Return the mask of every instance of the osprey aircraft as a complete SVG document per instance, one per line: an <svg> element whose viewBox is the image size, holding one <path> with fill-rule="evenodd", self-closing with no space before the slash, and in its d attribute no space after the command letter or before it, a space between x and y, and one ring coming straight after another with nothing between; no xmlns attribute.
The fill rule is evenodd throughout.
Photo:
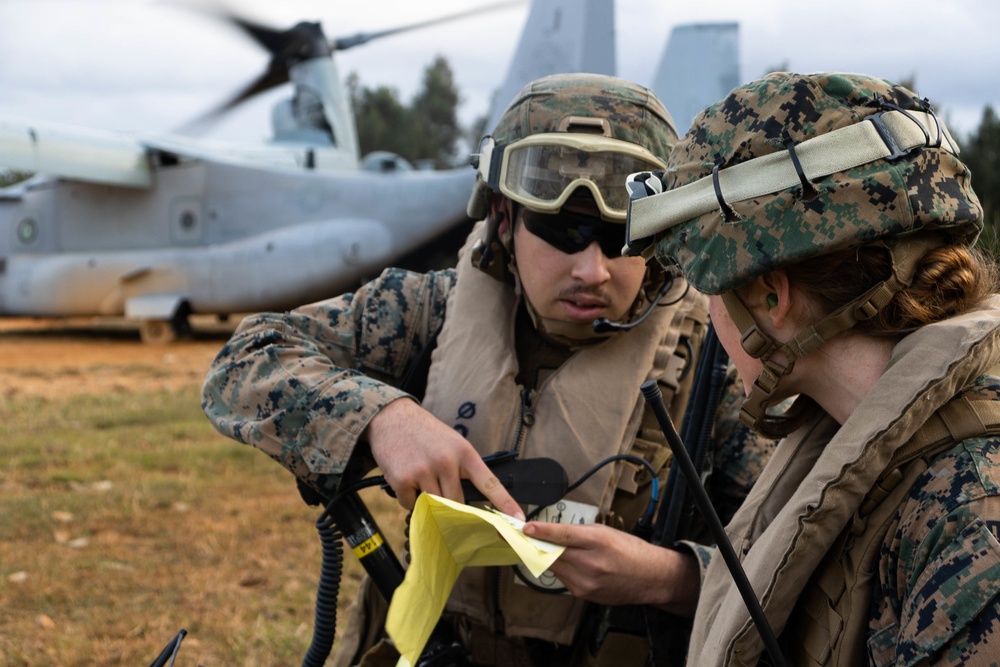
<svg viewBox="0 0 1000 667"><path fill-rule="evenodd" d="M167 341L186 331L189 313L225 314L282 309L341 292L468 221L464 212L475 174L471 167L436 171L414 170L400 157L385 153L361 159L349 98L336 68L335 52L403 29L329 40L318 23L303 23L279 31L238 17L228 18L272 54L267 70L211 115L220 114L259 92L290 81L292 97L278 104L272 115L273 142L260 145L220 145L184 136L138 137L0 118L0 166L38 173L33 178L0 191L0 315L60 316L123 315L139 322L144 341ZM535 0L503 90L516 90L531 79L548 73L586 69L614 72L613 1ZM546 58L532 57L543 48ZM585 43L604 45L584 50Z"/></svg>
<svg viewBox="0 0 1000 667"><path fill-rule="evenodd" d="M180 135L144 137L0 117L0 167L36 172L30 179L0 190L0 316L124 316L138 323L143 341L165 343L188 331L190 314L228 314L286 309L348 290L404 258L417 256L447 235L463 239L470 225L465 210L475 175L470 166L446 170L416 170L398 156L382 152L361 157L349 98L336 67L335 52L381 37L454 17L347 38L328 39L319 24L305 22L280 31L240 17L224 16L272 54L267 70L208 116L215 117L258 93L289 82L291 94L272 111L272 141L265 144L223 144ZM533 0L492 114L490 128L514 94L530 80L550 73L580 71L615 74L614 0Z"/></svg>

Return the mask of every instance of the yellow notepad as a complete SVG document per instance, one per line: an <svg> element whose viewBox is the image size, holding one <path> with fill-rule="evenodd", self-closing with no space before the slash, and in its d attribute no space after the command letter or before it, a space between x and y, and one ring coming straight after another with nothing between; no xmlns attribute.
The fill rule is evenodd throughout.
<svg viewBox="0 0 1000 667"><path fill-rule="evenodd" d="M535 577L547 570L562 553L565 547L525 536L521 531L524 522L499 512L480 509L425 493L418 496L410 523L410 565L402 583L393 594L386 622L386 629L401 655L400 665L415 664L443 610L447 599L462 569L467 566L488 566L511 565L522 561Z"/></svg>

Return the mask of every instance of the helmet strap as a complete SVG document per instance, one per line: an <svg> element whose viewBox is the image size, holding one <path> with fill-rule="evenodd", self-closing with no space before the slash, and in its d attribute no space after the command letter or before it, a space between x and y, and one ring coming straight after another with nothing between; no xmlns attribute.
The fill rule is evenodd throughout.
<svg viewBox="0 0 1000 667"><path fill-rule="evenodd" d="M500 282L510 282L509 265L513 265L512 252L513 245L512 240L514 221L516 209L512 201L505 197L499 197L497 203L488 207L483 237L475 241L470 256L473 265ZM504 215L509 222L504 233L500 233L500 222Z"/></svg>
<svg viewBox="0 0 1000 667"><path fill-rule="evenodd" d="M588 347L595 345L614 335L615 331L604 332L600 333L595 332L591 323L575 323L543 317L536 310L527 295L522 292L522 298L532 323L537 331L543 336L556 343L572 349L576 349Z"/></svg>
<svg viewBox="0 0 1000 667"><path fill-rule="evenodd" d="M763 367L741 409L740 420L770 438L784 437L801 426L815 404L810 400L799 399L782 415L770 415L766 409L775 403L773 397L781 378L792 371L796 360L819 348L822 344L859 323L874 317L889 304L898 292L910 285L917 264L927 251L942 244L945 240L938 233L893 241L881 241L874 244L886 248L890 255L892 275L811 326L799 332L789 342L781 343L760 329L746 305L735 291L724 292L721 296L728 313L741 334L741 345L747 354L762 361ZM785 358L787 363L780 363L772 358L779 351Z"/></svg>

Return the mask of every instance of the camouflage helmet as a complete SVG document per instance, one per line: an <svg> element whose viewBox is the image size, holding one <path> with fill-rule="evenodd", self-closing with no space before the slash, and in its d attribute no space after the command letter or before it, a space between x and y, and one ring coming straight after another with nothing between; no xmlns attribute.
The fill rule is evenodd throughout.
<svg viewBox="0 0 1000 667"><path fill-rule="evenodd" d="M631 202L626 229L629 254L654 249L663 264L676 263L690 283L705 293L719 294L741 337L740 346L763 365L741 410L741 420L771 437L782 437L799 426L815 405L801 399L783 415L770 415L781 380L798 360L841 332L875 315L912 281L914 270L925 251L948 240L972 245L982 228L982 209L970 185L970 173L958 157L958 148L927 102L907 89L884 80L856 74L773 74L732 91L725 99L702 112L669 157L666 172L629 176ZM873 243L882 244L890 254L891 275L782 343L760 329L746 304L734 290L767 273L819 256Z"/></svg>
<svg viewBox="0 0 1000 667"><path fill-rule="evenodd" d="M971 187L969 169L958 159L958 148L943 124L913 91L881 79L856 74L826 73L806 75L779 72L733 90L725 99L702 112L669 156L667 169L654 189L669 192L633 202L629 223L630 244L657 229L655 253L662 260L676 260L688 281L704 292L718 294L750 282L756 277L815 256L862 245L880 239L936 229L960 243L973 244L982 227L982 208ZM784 179L761 187L763 165L783 161ZM849 153L840 163L829 157L837 151ZM701 202L696 206L690 194L700 189ZM836 135L840 143L831 148Z"/></svg>
<svg viewBox="0 0 1000 667"><path fill-rule="evenodd" d="M678 137L672 118L652 90L619 78L591 73L571 73L546 76L531 82L516 95L489 136L484 138L476 158L477 178L467 210L470 217L485 220L482 237L477 240L469 253L473 265L520 291L520 282L513 250L511 225L501 235L499 217L490 211L491 192L505 196L500 208L513 220L516 204L552 221L571 198L596 204L601 220L595 223L588 214L575 224L560 215L560 222L572 225L571 235L594 240L598 228L624 240L623 226L628 207L627 175L637 170L664 168L666 156ZM550 337L573 347L600 341L614 332L597 332L591 325L549 320L540 316L525 295L525 301L533 323ZM627 316L629 320L663 297L660 292L669 285L664 272L653 262Z"/></svg>
<svg viewBox="0 0 1000 667"><path fill-rule="evenodd" d="M498 149L528 138L546 135L556 140L584 135L605 137L612 148L616 145L626 150L635 147L654 164L665 159L678 137L675 125L670 115L653 92L640 85L611 76L587 73L572 73L547 76L531 82L517 94L500 119L491 135L484 138L479 155L477 179L468 207L469 216L478 219L487 215L489 190L501 191L497 182L490 183L490 152L494 153L492 169L499 173ZM614 179L609 172L606 187L620 188L620 220L624 221L627 198L624 187L624 175ZM599 196L598 189L605 189L588 182L593 195ZM523 205L536 209L535 202L524 200ZM503 192L517 200L518 193ZM488 153L482 149L488 142L491 148ZM585 173L581 181L593 181Z"/></svg>

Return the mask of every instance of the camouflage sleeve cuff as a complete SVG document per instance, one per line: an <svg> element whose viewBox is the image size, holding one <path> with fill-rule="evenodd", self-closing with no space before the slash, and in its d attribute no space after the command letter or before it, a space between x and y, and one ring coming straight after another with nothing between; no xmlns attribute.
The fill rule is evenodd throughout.
<svg viewBox="0 0 1000 667"><path fill-rule="evenodd" d="M362 434L374 416L388 404L409 394L378 379L366 376L355 370L337 367L317 356L302 355L300 349L292 347L292 352L282 351L282 345L272 345L258 351L252 363L240 370L243 382L231 383L247 386L220 402L228 407L239 401L246 402L252 410L238 410L231 436L265 451L300 478L315 486L330 487L340 483L327 480L321 485L316 484L316 476L341 476L348 467ZM260 333L287 341L295 338L283 322L269 327ZM217 426L225 426L225 419L216 419Z"/></svg>
<svg viewBox="0 0 1000 667"><path fill-rule="evenodd" d="M410 397L407 393L390 385L362 375L355 375L349 379L338 382L333 396L323 394L314 401L307 420L296 439L295 449L304 453L304 462L312 474L340 474L344 472L350 459L354 456L360 437L372 419L388 404L401 398Z"/></svg>
<svg viewBox="0 0 1000 667"><path fill-rule="evenodd" d="M693 542L687 541L678 541L673 546L673 548L683 553L688 553L694 556L698 562L700 573L699 571L701 581L704 582L706 572L711 561L719 551L714 547L710 547Z"/></svg>

